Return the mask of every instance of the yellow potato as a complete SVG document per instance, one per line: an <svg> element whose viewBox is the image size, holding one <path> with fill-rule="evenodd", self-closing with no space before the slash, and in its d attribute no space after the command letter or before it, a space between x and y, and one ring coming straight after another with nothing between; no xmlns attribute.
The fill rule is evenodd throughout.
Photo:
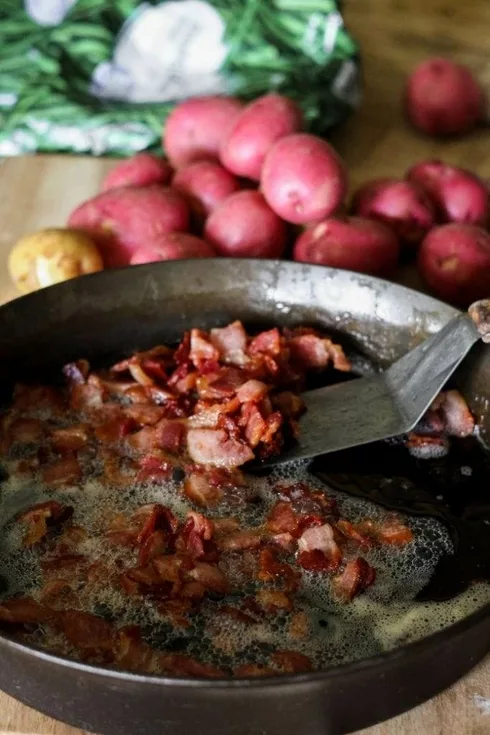
<svg viewBox="0 0 490 735"><path fill-rule="evenodd" d="M82 275L99 271L103 269L103 263L102 258L95 245L88 235L77 230L57 228L49 228L23 237L18 241L9 254L8 265L10 276L19 290L26 293Z"/></svg>

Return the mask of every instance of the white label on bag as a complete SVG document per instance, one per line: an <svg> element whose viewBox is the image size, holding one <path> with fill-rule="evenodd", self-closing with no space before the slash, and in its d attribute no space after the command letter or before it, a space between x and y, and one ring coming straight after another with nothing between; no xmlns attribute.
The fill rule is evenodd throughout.
<svg viewBox="0 0 490 735"><path fill-rule="evenodd" d="M91 93L100 98L134 102L165 102L198 95L222 93L226 91L225 81L220 70L228 52L224 39L225 25L219 13L204 0L173 0L154 6L142 5L123 27L117 41L112 60L97 65L92 78Z"/></svg>

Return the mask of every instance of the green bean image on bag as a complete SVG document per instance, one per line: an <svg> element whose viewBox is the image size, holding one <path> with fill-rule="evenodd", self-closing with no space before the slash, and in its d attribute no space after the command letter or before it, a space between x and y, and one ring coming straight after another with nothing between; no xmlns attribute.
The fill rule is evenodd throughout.
<svg viewBox="0 0 490 735"><path fill-rule="evenodd" d="M168 0L143 3L133 0L2 0L0 14L0 155L15 155L34 151L87 153L123 156L145 149L159 150L163 122L176 103L185 97L207 94L232 94L248 100L274 89L297 100L303 108L308 129L319 134L338 124L357 106L360 94L360 72L357 46L345 27L335 0Z"/></svg>

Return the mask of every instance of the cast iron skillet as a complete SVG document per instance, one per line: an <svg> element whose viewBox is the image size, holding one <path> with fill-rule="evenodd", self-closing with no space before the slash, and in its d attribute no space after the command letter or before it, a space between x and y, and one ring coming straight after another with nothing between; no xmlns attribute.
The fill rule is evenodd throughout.
<svg viewBox="0 0 490 735"><path fill-rule="evenodd" d="M212 259L153 264L89 276L17 300L0 309L0 390L6 400L14 380L50 379L64 362L83 356L98 364L163 341L175 341L189 326L211 327L238 318L250 324L318 324L349 334L349 339L367 355L388 364L428 334L437 330L456 313L451 307L413 291L369 277L343 271L286 262ZM322 672L262 680L218 681L141 676L94 667L59 658L0 636L0 687L26 704L80 728L111 735L168 735L176 733L199 735L320 735L346 733L386 719L427 700L463 675L490 651L490 605L450 628L389 653ZM475 349L456 379L481 423L485 436L484 399L490 397L490 350Z"/></svg>

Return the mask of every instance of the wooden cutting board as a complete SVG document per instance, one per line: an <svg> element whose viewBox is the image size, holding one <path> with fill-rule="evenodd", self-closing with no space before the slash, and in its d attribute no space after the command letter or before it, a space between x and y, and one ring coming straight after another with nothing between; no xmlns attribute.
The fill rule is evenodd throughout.
<svg viewBox="0 0 490 735"><path fill-rule="evenodd" d="M472 66L482 78L490 79L489 49L490 1L485 0L344 0L346 21L362 44L366 85L364 105L360 113L350 120L334 140L349 166L353 185L371 177L402 175L406 168L418 159L439 157L490 176L490 133L483 129L460 141L435 142L414 134L405 124L400 104L400 94L404 77L414 64L431 54L449 55ZM68 214L75 205L98 190L101 179L112 164L104 160L48 156L7 160L0 168L0 303L16 296L5 269L5 259L11 245L21 234L49 225L63 225ZM490 658L449 690L431 701L386 723L364 730L362 735L490 735ZM0 735L75 735L81 732L37 713L0 693ZM399 274L399 279L415 287L422 285L412 268Z"/></svg>

